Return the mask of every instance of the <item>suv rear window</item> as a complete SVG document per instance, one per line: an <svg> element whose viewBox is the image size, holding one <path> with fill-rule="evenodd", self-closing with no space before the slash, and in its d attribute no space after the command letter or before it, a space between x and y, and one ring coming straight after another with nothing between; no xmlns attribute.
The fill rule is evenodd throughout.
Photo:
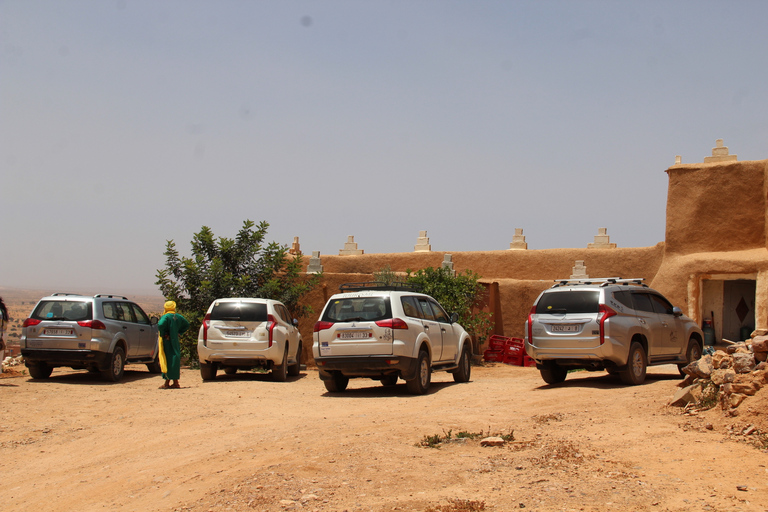
<svg viewBox="0 0 768 512"><path fill-rule="evenodd" d="M57 300L40 302L30 317L38 320L62 320L73 321L90 320L92 316L91 302L79 301L58 301Z"/></svg>
<svg viewBox="0 0 768 512"><path fill-rule="evenodd" d="M211 312L210 320L217 320L242 321L251 322L263 322L268 320L267 305L263 303L233 302L221 302L215 304Z"/></svg>
<svg viewBox="0 0 768 512"><path fill-rule="evenodd" d="M572 291L565 291L546 293L541 296L536 308L536 314L542 314L597 313L599 306L599 298L600 292L597 290L576 290Z"/></svg>
<svg viewBox="0 0 768 512"><path fill-rule="evenodd" d="M391 309L389 297L349 297L335 300L327 307L322 320L332 322L369 321L375 321L392 318Z"/></svg>

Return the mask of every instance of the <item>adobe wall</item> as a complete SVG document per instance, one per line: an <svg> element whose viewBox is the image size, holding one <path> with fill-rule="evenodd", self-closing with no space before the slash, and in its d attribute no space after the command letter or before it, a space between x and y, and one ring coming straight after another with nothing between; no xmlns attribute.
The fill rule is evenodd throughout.
<svg viewBox="0 0 768 512"><path fill-rule="evenodd" d="M768 160L753 161L688 164L678 164L667 169L669 180L666 216L666 250L668 254L687 254L713 252L738 251L766 246L766 172L768 168Z"/></svg>

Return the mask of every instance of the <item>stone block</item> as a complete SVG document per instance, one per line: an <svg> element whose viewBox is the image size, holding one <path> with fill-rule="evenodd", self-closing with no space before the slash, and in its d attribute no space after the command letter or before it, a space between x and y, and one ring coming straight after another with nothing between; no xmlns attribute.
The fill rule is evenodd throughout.
<svg viewBox="0 0 768 512"><path fill-rule="evenodd" d="M692 362L683 368L683 372L694 377L705 379L709 379L713 370L712 361L712 356L707 355L697 360Z"/></svg>
<svg viewBox="0 0 768 512"><path fill-rule="evenodd" d="M418 236L417 242L414 248L414 252L431 252L431 246L429 243L429 239L427 236L427 231L420 231L419 238Z"/></svg>
<svg viewBox="0 0 768 512"><path fill-rule="evenodd" d="M730 368L723 369L716 369L712 371L711 376L711 382L717 386L722 386L723 384L733 382L736 376L736 372Z"/></svg>
<svg viewBox="0 0 768 512"><path fill-rule="evenodd" d="M310 259L307 269L306 273L323 273L323 267L321 263L320 255L320 251L313 251L312 256Z"/></svg>
<svg viewBox="0 0 768 512"><path fill-rule="evenodd" d="M733 359L731 355L721 350L717 350L711 357L712 363L713 368L718 369L727 368L731 368L733 364Z"/></svg>
<svg viewBox="0 0 768 512"><path fill-rule="evenodd" d="M731 394L743 394L749 396L753 396L762 388L763 384L761 380L757 379L750 375L739 375L736 381L731 384Z"/></svg>
<svg viewBox="0 0 768 512"><path fill-rule="evenodd" d="M669 405L675 407L683 407L690 403L695 403L699 401L702 395L702 390L700 384L692 384L677 391L673 397Z"/></svg>
<svg viewBox="0 0 768 512"><path fill-rule="evenodd" d="M615 243L610 243L610 238L607 234L607 228L599 228L598 235L595 235L593 243L588 244L588 249L610 249L618 247Z"/></svg>
<svg viewBox="0 0 768 512"><path fill-rule="evenodd" d="M525 240L525 236L523 234L523 228L515 228L515 233L512 241L510 244L510 250L526 250L528 246Z"/></svg>
<svg viewBox="0 0 768 512"><path fill-rule="evenodd" d="M756 336L752 338L752 342L751 346L753 352L768 352L768 336Z"/></svg>
<svg viewBox="0 0 768 512"><path fill-rule="evenodd" d="M364 254L364 251L357 248L358 244L354 240L354 236L348 236L348 240L345 244L344 248L339 250L339 255L360 255Z"/></svg>
<svg viewBox="0 0 768 512"><path fill-rule="evenodd" d="M733 356L733 368L735 372L739 374L750 373L755 368L756 364L755 359L752 353L734 353Z"/></svg>
<svg viewBox="0 0 768 512"><path fill-rule="evenodd" d="M743 394L737 393L731 393L727 399L727 404L732 408L737 408L748 396Z"/></svg>

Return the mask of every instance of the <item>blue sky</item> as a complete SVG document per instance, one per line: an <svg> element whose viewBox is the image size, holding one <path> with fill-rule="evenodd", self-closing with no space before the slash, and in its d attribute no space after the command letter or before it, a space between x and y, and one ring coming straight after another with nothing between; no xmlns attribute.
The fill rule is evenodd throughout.
<svg viewBox="0 0 768 512"><path fill-rule="evenodd" d="M206 224L219 236L233 237L245 219L270 222L268 239L289 245L297 235L304 253L336 254L351 234L366 253L412 252L420 230L427 230L434 251L505 250L517 228L523 228L530 249L587 246L602 226L620 247L650 246L663 241L668 169L681 154L683 163L702 162L720 137L740 161L768 159L768 1L400 1L0 0L0 286L70 289L87 287L110 292L154 290L155 272L164 265L165 240L173 239L184 254L194 233Z"/></svg>

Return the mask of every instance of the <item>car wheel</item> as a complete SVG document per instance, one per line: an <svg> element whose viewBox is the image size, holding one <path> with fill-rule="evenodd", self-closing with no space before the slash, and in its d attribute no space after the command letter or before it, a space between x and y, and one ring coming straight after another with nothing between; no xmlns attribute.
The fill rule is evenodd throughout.
<svg viewBox="0 0 768 512"><path fill-rule="evenodd" d="M217 369L217 363L206 363L200 362L200 368L201 376L203 381L210 381L216 379Z"/></svg>
<svg viewBox="0 0 768 512"><path fill-rule="evenodd" d="M113 382L117 382L121 380L124 373L125 357L125 353L122 347L116 347L109 360L109 367L101 372L103 378L108 381Z"/></svg>
<svg viewBox="0 0 768 512"><path fill-rule="evenodd" d="M159 360L159 355L156 355L156 356L153 362L146 365L149 372L153 374L158 374L162 373L162 369Z"/></svg>
<svg viewBox="0 0 768 512"><path fill-rule="evenodd" d="M236 367L226 366L224 369L225 374L230 375L235 375L237 372L238 371Z"/></svg>
<svg viewBox="0 0 768 512"><path fill-rule="evenodd" d="M416 376L410 380L406 380L406 383L408 390L411 394L422 395L426 393L431 383L431 367L429 358L429 354L425 351L420 351L418 358L417 366L418 368Z"/></svg>
<svg viewBox="0 0 768 512"><path fill-rule="evenodd" d="M567 376L567 369L560 366L553 362L545 362L540 369L540 373L543 380L550 385L564 382Z"/></svg>
<svg viewBox="0 0 768 512"><path fill-rule="evenodd" d="M324 381L324 384L328 392L343 392L347 387L349 382L349 378L339 373L335 373L332 375L332 379Z"/></svg>
<svg viewBox="0 0 768 512"><path fill-rule="evenodd" d="M397 374L389 374L391 375L386 375L381 378L380 381L381 382L383 386L389 387L394 386L397 384L398 378L399 378Z"/></svg>
<svg viewBox="0 0 768 512"><path fill-rule="evenodd" d="M272 379L277 382L285 382L287 378L288 364L288 346L286 344L281 365L273 366L272 371Z"/></svg>
<svg viewBox="0 0 768 512"><path fill-rule="evenodd" d="M44 363L34 363L27 366L30 376L34 379L45 379L49 378L52 372L53 368Z"/></svg>
<svg viewBox="0 0 768 512"><path fill-rule="evenodd" d="M633 342L630 347L626 370L620 373L620 377L625 384L634 385L638 385L644 382L646 375L646 364L647 364L645 351L640 343Z"/></svg>
<svg viewBox="0 0 768 512"><path fill-rule="evenodd" d="M461 357L459 361L459 366L457 370L453 374L453 378L455 382L460 383L464 383L470 381L471 371L471 358L469 346L465 345L462 351Z"/></svg>
<svg viewBox="0 0 768 512"><path fill-rule="evenodd" d="M288 376L299 376L300 372L303 348L301 343L299 343L297 352L296 357L296 363L288 367Z"/></svg>
<svg viewBox="0 0 768 512"><path fill-rule="evenodd" d="M686 375L683 371L684 367L693 362L696 361L702 357L702 350L701 346L695 339L691 338L689 341L688 347L686 353L686 363L678 365L679 374L684 377Z"/></svg>

